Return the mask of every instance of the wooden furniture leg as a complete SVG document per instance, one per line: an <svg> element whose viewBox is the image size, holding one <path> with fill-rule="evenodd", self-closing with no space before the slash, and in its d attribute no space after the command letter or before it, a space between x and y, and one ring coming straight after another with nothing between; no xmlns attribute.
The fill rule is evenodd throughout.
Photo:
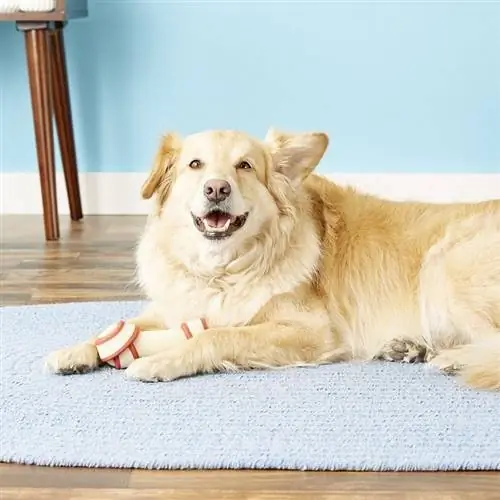
<svg viewBox="0 0 500 500"><path fill-rule="evenodd" d="M70 96L67 71L63 33L64 23L56 22L54 28L50 32L52 56L52 96L53 108L57 129L62 162L68 196L71 219L76 221L83 218L77 166L77 160L73 128Z"/></svg>
<svg viewBox="0 0 500 500"><path fill-rule="evenodd" d="M24 32L26 48L28 70L36 143L42 195L44 221L46 240L56 240L60 237L59 228L54 155L53 132L52 124L50 47L48 36L48 23L19 23L17 28Z"/></svg>

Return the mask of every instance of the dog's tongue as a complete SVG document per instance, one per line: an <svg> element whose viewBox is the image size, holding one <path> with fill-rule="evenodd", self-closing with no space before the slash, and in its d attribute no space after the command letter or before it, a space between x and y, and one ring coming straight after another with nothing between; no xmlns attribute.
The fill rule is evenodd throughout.
<svg viewBox="0 0 500 500"><path fill-rule="evenodd" d="M230 218L229 214L224 213L220 212L209 213L205 218L205 219L208 225L209 226L213 228L223 228L227 222Z"/></svg>

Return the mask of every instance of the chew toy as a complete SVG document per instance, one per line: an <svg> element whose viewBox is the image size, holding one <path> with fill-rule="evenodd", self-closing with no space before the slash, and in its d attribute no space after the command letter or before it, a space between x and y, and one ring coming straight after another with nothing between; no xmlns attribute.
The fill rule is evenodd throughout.
<svg viewBox="0 0 500 500"><path fill-rule="evenodd" d="M165 330L141 330L135 325L121 320L106 329L95 338L94 342L101 361L118 369L126 368L137 358L151 355L176 346L181 342L190 339L206 330L208 326L204 318L179 324L178 327Z"/></svg>

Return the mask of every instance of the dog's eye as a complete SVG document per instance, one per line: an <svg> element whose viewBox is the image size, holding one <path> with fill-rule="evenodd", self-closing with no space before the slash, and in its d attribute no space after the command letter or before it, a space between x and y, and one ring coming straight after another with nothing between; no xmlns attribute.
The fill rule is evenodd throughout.
<svg viewBox="0 0 500 500"><path fill-rule="evenodd" d="M238 169L242 169L247 170L252 169L252 167L249 162L245 161L241 161L243 162L238 163L236 167Z"/></svg>
<svg viewBox="0 0 500 500"><path fill-rule="evenodd" d="M194 160L193 160L189 163L189 167L193 169L197 169L201 168L202 164L202 163L200 160L196 159Z"/></svg>

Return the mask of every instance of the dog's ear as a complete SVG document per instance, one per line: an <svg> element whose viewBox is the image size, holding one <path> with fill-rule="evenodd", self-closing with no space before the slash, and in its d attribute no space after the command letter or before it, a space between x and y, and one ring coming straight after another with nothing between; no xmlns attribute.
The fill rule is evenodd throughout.
<svg viewBox="0 0 500 500"><path fill-rule="evenodd" d="M181 146L181 141L177 134L169 134L162 137L161 141L154 160L152 169L142 188L141 194L144 199L152 198L153 194L161 190L163 199L166 199L173 180L173 178L171 170Z"/></svg>
<svg viewBox="0 0 500 500"><path fill-rule="evenodd" d="M325 153L329 143L329 139L327 134L319 132L315 132L296 134L290 134L281 132L271 128L268 132L265 141L269 146L273 160L275 170L283 174L289 178L294 185L299 185L316 167Z"/></svg>

